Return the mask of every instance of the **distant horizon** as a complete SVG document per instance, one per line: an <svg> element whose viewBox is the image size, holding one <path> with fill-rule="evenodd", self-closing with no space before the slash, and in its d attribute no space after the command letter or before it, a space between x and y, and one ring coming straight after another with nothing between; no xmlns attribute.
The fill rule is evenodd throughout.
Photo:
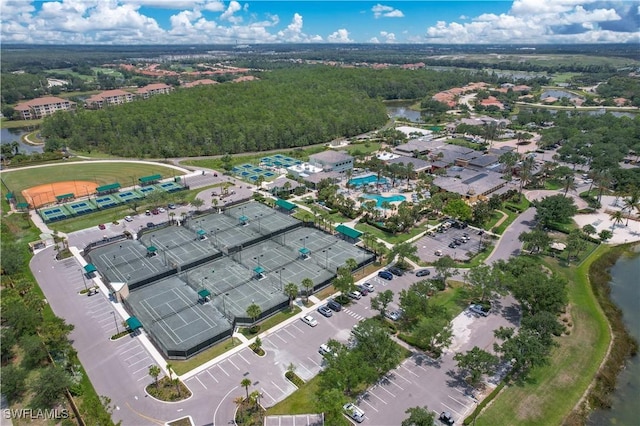
<svg viewBox="0 0 640 426"><path fill-rule="evenodd" d="M360 1L322 1L152 0L0 0L0 33L3 45L102 45L106 46L306 44L405 45L523 45L640 44L640 6L635 1L593 0L515 0L493 1L488 0Z"/></svg>

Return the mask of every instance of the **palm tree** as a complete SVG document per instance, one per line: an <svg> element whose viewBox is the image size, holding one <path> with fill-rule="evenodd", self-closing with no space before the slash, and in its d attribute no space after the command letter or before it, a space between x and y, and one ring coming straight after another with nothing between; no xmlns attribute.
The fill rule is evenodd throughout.
<svg viewBox="0 0 640 426"><path fill-rule="evenodd" d="M150 376L154 379L154 383L157 389L158 387L158 376L160 375L161 371L160 367L154 364L150 366L148 371Z"/></svg>
<svg viewBox="0 0 640 426"><path fill-rule="evenodd" d="M247 307L246 311L247 315L251 318L253 323L255 323L256 319L261 315L262 311L259 305L256 304L252 302L252 304Z"/></svg>
<svg viewBox="0 0 640 426"><path fill-rule="evenodd" d="M569 190L576 190L576 188L575 179L573 175L569 175L565 177L564 184L564 195L565 199Z"/></svg>
<svg viewBox="0 0 640 426"><path fill-rule="evenodd" d="M624 204L624 210L628 210L627 221L625 226L628 226L628 222L633 210L640 210L640 191L636 191L632 192L629 197L623 200Z"/></svg>
<svg viewBox="0 0 640 426"><path fill-rule="evenodd" d="M313 280L309 278L304 278L301 282L301 284L305 290L306 295L306 299L307 301L309 300L310 292L313 288L314 286Z"/></svg>
<svg viewBox="0 0 640 426"><path fill-rule="evenodd" d="M520 169L520 187L519 192L522 196L522 191L526 181L530 179L532 172L533 167L535 163L534 157L526 157L522 162Z"/></svg>
<svg viewBox="0 0 640 426"><path fill-rule="evenodd" d="M240 382L241 386L245 388L246 392L246 399L250 398L249 397L248 388L252 383L250 379L249 378L245 378Z"/></svg>
<svg viewBox="0 0 640 426"><path fill-rule="evenodd" d="M286 294L289 298L289 305L291 308L294 298L298 295L299 291L298 287L295 283L291 282L287 284L286 284L284 288L285 295Z"/></svg>
<svg viewBox="0 0 640 426"><path fill-rule="evenodd" d="M610 214L610 219L613 221L612 226L612 231L615 227L615 226L623 222L624 220L624 215L622 211L618 210Z"/></svg>
<svg viewBox="0 0 640 426"><path fill-rule="evenodd" d="M173 369L172 364L168 363L166 365L166 369L169 375L169 379L172 380L173 380L173 376L172 378L173 373Z"/></svg>

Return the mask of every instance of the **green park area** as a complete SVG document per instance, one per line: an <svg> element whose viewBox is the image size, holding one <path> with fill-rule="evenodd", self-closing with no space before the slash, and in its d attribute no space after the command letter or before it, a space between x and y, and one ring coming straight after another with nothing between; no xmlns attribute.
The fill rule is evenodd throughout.
<svg viewBox="0 0 640 426"><path fill-rule="evenodd" d="M17 170L3 173L2 179L8 188L15 193L34 186L58 182L78 180L91 181L99 185L105 185L118 182L124 187L131 186L137 184L140 177L160 174L164 178L183 175L183 173L177 170L157 164L151 164L132 162L93 162L91 163L62 163L49 166Z"/></svg>

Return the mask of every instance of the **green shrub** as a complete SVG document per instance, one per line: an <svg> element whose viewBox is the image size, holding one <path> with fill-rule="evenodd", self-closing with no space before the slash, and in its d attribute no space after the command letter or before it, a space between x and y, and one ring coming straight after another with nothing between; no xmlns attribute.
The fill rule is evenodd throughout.
<svg viewBox="0 0 640 426"><path fill-rule="evenodd" d="M474 420L484 408L487 405L498 395L501 390L505 385L505 381L503 380L485 399L476 406L476 408L471 415L464 419L463 424L466 425L472 424Z"/></svg>

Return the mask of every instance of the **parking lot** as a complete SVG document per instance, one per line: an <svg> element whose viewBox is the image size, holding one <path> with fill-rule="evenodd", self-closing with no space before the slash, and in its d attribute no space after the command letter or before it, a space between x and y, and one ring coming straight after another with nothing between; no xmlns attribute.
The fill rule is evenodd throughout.
<svg viewBox="0 0 640 426"><path fill-rule="evenodd" d="M416 241L417 254L420 259L427 262L435 262L440 256L436 255L436 252L442 253L442 256L449 256L454 259L461 260L466 260L478 253L481 247L481 242L487 241L484 232L480 235L478 229L467 226L465 229L459 229L452 227L442 232L433 231ZM458 238L459 242L454 248L449 246ZM463 236L468 238L468 242L461 242ZM445 229L441 225L440 229ZM471 256L467 255L471 252Z"/></svg>

